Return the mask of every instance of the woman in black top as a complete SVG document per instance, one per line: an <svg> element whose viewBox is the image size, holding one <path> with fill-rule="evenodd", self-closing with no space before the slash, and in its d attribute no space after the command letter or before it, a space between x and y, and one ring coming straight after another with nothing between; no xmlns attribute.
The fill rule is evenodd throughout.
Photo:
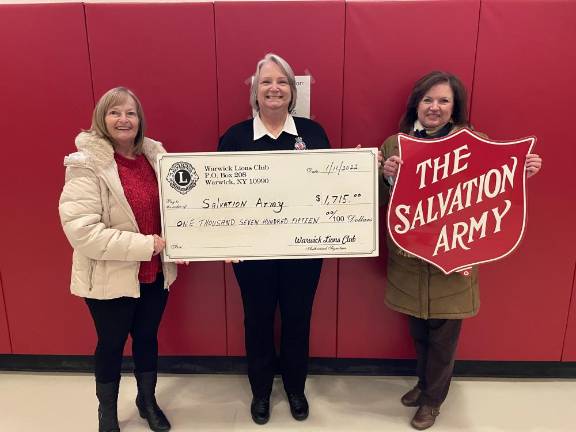
<svg viewBox="0 0 576 432"><path fill-rule="evenodd" d="M322 264L322 259L292 259L237 262L233 264L236 277L241 290L244 312L245 341L248 364L248 373L253 395L251 406L251 416L257 424L264 424L269 420L270 410L269 400L276 368L279 366L293 417L297 420L307 419L309 410L304 391L308 365L310 322L313 302L320 275ZM322 127L314 121L289 115L296 103L297 92L294 74L287 62L277 55L267 54L257 65L256 72L252 83L250 101L257 114L255 118L233 125L221 138L217 151L246 151L322 149L331 148L328 139ZM280 309L282 323L280 352L277 360L274 344L274 318L277 305Z"/></svg>

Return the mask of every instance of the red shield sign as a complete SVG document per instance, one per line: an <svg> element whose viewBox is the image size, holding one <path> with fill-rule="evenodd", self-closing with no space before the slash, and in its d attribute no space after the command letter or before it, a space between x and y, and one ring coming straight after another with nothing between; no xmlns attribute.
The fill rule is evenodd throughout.
<svg viewBox="0 0 576 432"><path fill-rule="evenodd" d="M518 245L524 231L526 210L525 189L525 157L531 150L535 142L533 137L507 142L498 142L485 139L467 129L463 129L445 138L430 140L421 140L402 134L398 136L400 157L403 161L396 178L388 211L388 232L398 247L438 267L446 274L464 270L472 265L501 259L513 251Z"/></svg>

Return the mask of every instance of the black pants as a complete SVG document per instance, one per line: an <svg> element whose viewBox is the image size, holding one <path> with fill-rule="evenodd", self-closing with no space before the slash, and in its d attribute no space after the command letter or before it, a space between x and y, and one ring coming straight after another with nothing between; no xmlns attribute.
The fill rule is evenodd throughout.
<svg viewBox="0 0 576 432"><path fill-rule="evenodd" d="M456 350L462 323L462 319L421 319L409 316L410 332L415 344L417 360L418 387L423 391L422 402L431 406L439 407L447 396L453 372Z"/></svg>
<svg viewBox="0 0 576 432"><path fill-rule="evenodd" d="M314 298L320 275L322 264L322 259L246 261L234 265L234 271L240 287L243 301L244 313L245 340L248 366L248 373L253 395L257 397L268 397L271 392L277 361L274 343L274 322L276 306L279 305L281 317L281 340L279 358L279 366L282 376L285 390L289 393L303 393L308 369L310 322Z"/></svg>
<svg viewBox="0 0 576 432"><path fill-rule="evenodd" d="M157 334L160 323L168 298L168 292L164 287L164 279L162 273L158 273L158 277L154 283L146 284L140 284L140 298L123 297L107 300L85 299L93 319L98 337L98 342L95 352L95 371L96 381L106 383L120 380L120 375L123 351L128 335L132 337L132 352L136 372L148 372L157 370L158 347Z"/></svg>

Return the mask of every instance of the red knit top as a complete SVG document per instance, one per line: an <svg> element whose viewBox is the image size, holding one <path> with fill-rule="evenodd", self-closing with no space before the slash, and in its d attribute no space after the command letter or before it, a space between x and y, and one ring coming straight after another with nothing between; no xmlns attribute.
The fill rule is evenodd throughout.
<svg viewBox="0 0 576 432"><path fill-rule="evenodd" d="M161 235L161 228L159 194L156 176L154 170L144 155L138 155L135 160L128 159L116 153L114 155L117 164L120 180L127 200L134 214L140 233L148 235L155 234ZM154 255L150 261L141 262L138 278L140 283L151 283L155 281L158 273L162 270L160 255Z"/></svg>

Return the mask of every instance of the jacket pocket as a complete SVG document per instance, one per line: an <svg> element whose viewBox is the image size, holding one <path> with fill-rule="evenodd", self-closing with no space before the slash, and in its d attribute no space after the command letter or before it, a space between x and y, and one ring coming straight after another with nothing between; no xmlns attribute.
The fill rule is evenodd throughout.
<svg viewBox="0 0 576 432"><path fill-rule="evenodd" d="M102 212L101 221L107 228L111 228L111 211L110 209L111 195L110 191L105 184L101 184L101 194Z"/></svg>
<svg viewBox="0 0 576 432"><path fill-rule="evenodd" d="M93 282L92 284L95 261L83 255L75 250L73 253L73 260L71 280L71 288L73 293L79 294L91 292L93 288Z"/></svg>
<svg viewBox="0 0 576 432"><path fill-rule="evenodd" d="M93 268L91 276L91 283L92 287L97 288L101 295L106 296L107 276L107 272L106 265L107 261L103 260L94 260L93 263Z"/></svg>
<svg viewBox="0 0 576 432"><path fill-rule="evenodd" d="M465 276L456 272L449 275L440 274L436 274L431 277L430 303L431 309L431 313L448 314L468 314L473 312L475 307L474 294L474 280L469 276Z"/></svg>

